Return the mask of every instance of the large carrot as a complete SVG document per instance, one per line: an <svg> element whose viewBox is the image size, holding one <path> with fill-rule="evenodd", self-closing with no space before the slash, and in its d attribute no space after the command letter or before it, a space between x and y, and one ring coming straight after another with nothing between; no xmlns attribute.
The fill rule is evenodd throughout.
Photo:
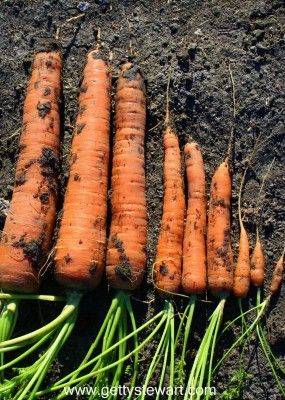
<svg viewBox="0 0 285 400"><path fill-rule="evenodd" d="M109 156L110 106L110 99L111 77L108 65L103 59L99 50L89 52L80 89L78 113L74 133L70 158L70 167L69 178L64 199L63 214L55 250L55 276L58 282L73 289L90 290L99 284L104 269L105 257L106 234L107 195Z"/></svg>
<svg viewBox="0 0 285 400"><path fill-rule="evenodd" d="M55 249L55 275L57 280L67 288L67 303L60 315L48 324L33 333L2 343L0 347L8 347L20 343L32 343L48 335L54 339L34 365L21 370L19 375L14 378L8 385L13 395L33 399L45 376L50 365L69 336L75 323L82 291L91 289L99 284L103 271L105 256L106 228L107 190L109 158L109 129L111 100L110 96L111 78L109 67L98 48L88 53L78 100L79 104L71 150L70 171L63 208L63 215ZM19 392L15 392L19 381L26 382L26 386Z"/></svg>
<svg viewBox="0 0 285 400"><path fill-rule="evenodd" d="M203 293L206 289L206 245L205 241L206 227L206 200L205 175L202 155L198 144L193 142L185 145L184 149L188 189L188 201L186 223L184 232L183 251L183 267L182 284L184 292L188 294L196 294Z"/></svg>
<svg viewBox="0 0 285 400"><path fill-rule="evenodd" d="M228 158L219 165L212 179L211 186L208 220L207 245L208 280L208 285L211 292L215 295L220 295L225 294L231 291L233 287L233 258L231 244L231 225L230 221L231 195L231 178Z"/></svg>
<svg viewBox="0 0 285 400"><path fill-rule="evenodd" d="M144 148L146 113L146 104L144 84L139 68L131 63L127 63L122 66L122 72L118 80L116 96L116 132L114 148L112 172L112 215L107 254L106 272L108 281L113 288L133 290L139 286L143 278L145 271L146 257L147 221L144 162Z"/></svg>
<svg viewBox="0 0 285 400"><path fill-rule="evenodd" d="M164 169L163 173L164 179L164 193L162 218L157 247L156 257L154 265L154 278L155 286L163 293L178 293L181 285L182 251L184 223L185 203L181 170L181 158L178 139L172 129L168 126L165 131L163 139L164 147Z"/></svg>
<svg viewBox="0 0 285 400"><path fill-rule="evenodd" d="M61 57L59 51L41 52L35 55L32 67L32 74L28 85L23 114L23 128L19 146L20 150L16 166L16 173L15 184L9 210L1 236L0 253L0 286L2 290L31 293L37 291L40 281L40 268L51 245L51 241L56 215L57 193L57 180L59 164L60 125L59 106L60 87Z"/></svg>
<svg viewBox="0 0 285 400"><path fill-rule="evenodd" d="M32 66L32 73L28 84L23 113L23 125L16 168L15 184L9 210L1 236L0 247L0 291L23 292L23 296L16 293L0 293L9 297L3 301L0 319L0 341L5 341L11 337L17 320L19 300L21 296L49 300L55 300L52 296L48 297L31 294L37 291L41 280L41 268L51 246L52 236L55 222L57 201L59 162L60 130L59 100L61 89L61 56L57 47L37 52L34 58ZM0 357L1 369L4 362L4 353ZM2 369L0 374L3 378Z"/></svg>
<svg viewBox="0 0 285 400"><path fill-rule="evenodd" d="M139 67L131 63L127 63L121 66L121 72L118 80L115 101L115 125L116 131L114 141L111 186L111 212L112 210L110 233L107 246L106 275L110 286L118 290L112 302L101 328L83 361L77 369L57 383L58 389L62 389L64 385L73 385L73 381L83 385L88 382L91 373L95 378L96 391L100 391L101 385L118 386L124 368L124 361L128 358L127 351L127 338L133 338L135 350L138 345L136 324L130 299L130 291L139 287L145 272L146 257L147 221L145 179L144 156L145 124L146 120L146 103L144 83ZM135 351L132 374L132 385L134 385L138 368L138 355ZM98 350L98 346L101 346L100 356L94 356L94 351ZM128 320L131 324L132 332L128 334ZM83 373L88 367L92 371L88 374ZM62 392L60 397L65 397L66 393ZM146 324L152 324L151 320Z"/></svg>

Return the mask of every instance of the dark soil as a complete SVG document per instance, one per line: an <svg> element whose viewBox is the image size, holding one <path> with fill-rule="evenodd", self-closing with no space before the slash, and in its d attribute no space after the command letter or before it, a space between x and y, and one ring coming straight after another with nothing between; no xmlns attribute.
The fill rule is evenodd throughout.
<svg viewBox="0 0 285 400"><path fill-rule="evenodd" d="M165 111L165 95L167 77L172 64L171 115L182 146L193 137L202 146L206 167L208 185L215 169L222 160L227 150L230 132L235 121L233 164L233 244L236 253L238 228L237 211L237 194L246 159L251 152L258 135L262 134L262 144L248 174L243 199L244 220L254 242L255 214L260 183L268 165L275 157L275 162L265 190L261 226L261 235L266 253L267 273L265 293L274 263L282 252L284 241L285 158L284 154L285 92L285 2L281 0L245 0L241 2L234 0L179 0L139 0L135 1L93 0L84 18L63 27L61 39L64 59L63 74L63 110L64 114L61 187L63 193L68 174L67 159L76 111L76 98L86 53L94 45L98 27L100 27L105 50L113 53L112 63L114 82L121 62L128 58L130 39L135 57L145 76L148 101L148 130L146 140L146 167L148 191L149 234L148 241L148 280L137 295L141 300L155 297L150 279L162 208L162 130ZM69 18L82 12L76 8L80 1L70 0L2 0L0 6L1 43L0 74L1 94L0 117L0 197L10 200L13 187L15 163L18 151L18 136L21 125L23 102L33 54L38 45L42 45L44 39L53 35L56 27ZM53 371L53 376L62 369L69 369L81 360L108 308L112 294L107 291L106 285L89 295L82 302L78 322L73 334ZM246 387L242 399L282 399L261 352L253 343L248 352L248 370L253 376ZM270 341L276 354L285 362L285 285L283 285L267 320ZM59 305L22 303L17 333L45 321L61 309ZM193 344L197 345L199 336L206 325L206 318L214 306L202 303L198 305ZM237 353L221 370L217 386L220 394L227 385L237 363ZM153 302L148 306L135 302L136 313L144 320L154 313ZM238 312L235 298L227 303L225 319L230 319ZM230 77L229 64L235 84L236 108L236 122L233 117L232 83ZM50 274L42 291L54 291L55 284ZM234 338L232 333L220 346L219 352ZM151 359L153 346L146 350L144 359ZM254 289L248 302L253 304L255 296ZM0 215L0 230L4 222L4 215ZM157 298L156 307L161 307L162 302Z"/></svg>

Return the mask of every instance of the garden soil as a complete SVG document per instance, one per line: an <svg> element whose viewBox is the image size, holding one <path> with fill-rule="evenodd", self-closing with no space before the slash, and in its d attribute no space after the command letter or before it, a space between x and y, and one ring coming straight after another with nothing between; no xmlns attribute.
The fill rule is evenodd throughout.
<svg viewBox="0 0 285 400"><path fill-rule="evenodd" d="M0 198L7 200L11 199L25 92L33 55L38 43L54 34L57 27L64 25L60 37L63 55L62 142L62 164L60 209L68 174L68 157L76 109L77 92L87 51L94 46L99 27L104 48L110 54L114 85L118 76L120 64L132 56L143 70L146 83L148 108L146 143L146 167L148 210L148 275L141 289L136 293L133 302L138 321L144 321L160 309L163 303L154 292L151 282L151 272L161 217L163 189L162 170L163 151L162 140L167 78L171 74L170 102L172 123L179 137L181 149L187 141L194 139L201 145L206 167L208 190L213 172L223 159L228 147L230 132L234 130L232 170L233 174L232 232L234 252L236 256L238 239L237 198L241 177L248 158L260 134L261 143L248 172L242 202L242 212L253 246L257 219L258 193L262 179L271 161L275 160L261 197L262 209L260 232L266 255L266 279L264 293L268 293L268 284L274 264L282 252L285 238L284 204L285 194L285 157L284 153L285 111L285 2L281 0L262 1L258 0L176 0L142 0L134 1L100 0L85 2L70 0L2 0L0 6L0 81L1 93L0 118ZM74 333L61 353L48 378L51 382L60 374L71 369L80 361L91 343L109 305L113 294L104 281L102 286L83 300ZM279 400L281 397L261 351L253 339L246 353L246 366L250 377L240 398L246 400ZM269 340L276 355L285 362L285 284L272 303L266 323ZM27 301L22 303L16 334L32 329L47 321L60 310L60 306ZM207 318L214 306L214 299L208 298L209 302L199 302L195 321L190 358L207 324ZM231 379L237 370L238 356L237 351L221 369L216 381L218 400L223 390L232 386ZM226 306L224 322L238 315L237 301L231 297ZM63 293L63 289L55 285L50 271L41 292ZM217 355L240 333L238 327L229 332L219 344ZM140 374L141 378L153 353L155 343L144 350ZM244 306L254 305L256 292L252 290ZM77 20L65 24L66 20L82 13L86 14ZM183 306L183 300L176 299L177 311ZM0 230L5 219L3 211L0 218Z"/></svg>

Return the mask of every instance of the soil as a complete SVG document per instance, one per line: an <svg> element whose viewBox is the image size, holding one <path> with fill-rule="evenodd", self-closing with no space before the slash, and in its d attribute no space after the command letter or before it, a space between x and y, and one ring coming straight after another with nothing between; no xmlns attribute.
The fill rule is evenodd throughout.
<svg viewBox="0 0 285 400"><path fill-rule="evenodd" d="M13 189L15 161L17 157L24 96L33 54L38 45L54 34L56 28L69 18L81 14L80 8L87 6L85 16L63 27L61 34L64 61L63 72L63 129L61 192L63 196L68 172L67 159L76 111L76 98L86 53L94 46L97 30L100 26L104 48L114 56L111 62L115 81L121 62L126 60L130 54L130 41L135 59L144 72L148 101L148 118L146 142L146 168L149 224L148 231L148 277L136 297L149 300L155 297L151 282L151 272L162 209L162 131L165 112L165 97L167 77L171 72L171 117L182 146L193 137L201 145L205 161L208 184L215 169L222 160L227 150L230 133L234 126L233 169L233 204L232 233L235 255L237 248L238 221L237 216L237 194L246 159L252 150L257 138L261 133L261 144L248 174L242 203L244 220L254 245L257 199L261 181L270 162L275 159L262 199L261 237L265 249L267 265L265 292L272 269L284 246L285 154L284 150L285 96L285 38L284 34L285 4L284 0L245 0L241 2L234 0L151 0L124 1L112 0L95 0L85 4L71 0L2 0L0 6L1 43L0 76L1 91L0 120L0 197L9 201ZM112 294L104 283L100 289L84 298L75 330L52 372L51 380L62 370L69 369L82 359L109 305ZM247 352L248 371L252 375L240 399L277 400L282 398L260 350L253 341ZM275 354L285 363L285 284L273 303L267 322L269 338ZM59 310L60 306L23 301L16 334L47 320ZM206 325L206 319L214 305L200 302L198 306L193 343L194 349ZM222 368L217 381L218 395L229 385L229 381L237 366L237 353ZM156 302L145 305L133 302L139 320L143 321L161 307L162 301L156 297ZM226 305L225 320L230 319L238 312L236 299L230 299ZM42 292L55 291L55 285L50 272ZM218 355L239 331L230 334L219 346ZM153 346L145 350L143 366L153 355ZM247 303L253 305L256 291L252 290ZM235 92L235 110L233 106L233 81ZM0 220L0 230L5 218L2 212ZM178 308L183 302L176 300ZM59 294L63 289L57 288Z"/></svg>

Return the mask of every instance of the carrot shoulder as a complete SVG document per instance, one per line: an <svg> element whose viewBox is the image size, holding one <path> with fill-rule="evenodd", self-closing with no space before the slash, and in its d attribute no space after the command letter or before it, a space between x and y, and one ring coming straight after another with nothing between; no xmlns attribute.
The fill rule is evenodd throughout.
<svg viewBox="0 0 285 400"><path fill-rule="evenodd" d="M180 289L181 283L182 249L184 224L185 202L181 169L181 159L178 138L171 128L167 127L163 138L164 144L164 191L162 219L157 246L156 258L154 265L154 279L156 287L163 292L177 293Z"/></svg>
<svg viewBox="0 0 285 400"><path fill-rule="evenodd" d="M110 96L111 82L111 75L107 63L103 60L99 50L89 52L84 70L82 83L80 87L78 113L72 143L70 162L70 172L64 200L63 213L58 238L55 249L55 276L58 282L67 287L85 290L92 289L99 284L104 268L105 259L106 239L107 195L109 155L110 112L111 102Z"/></svg>
<svg viewBox="0 0 285 400"><path fill-rule="evenodd" d="M186 221L183 244L183 257L182 280L183 291L188 294L196 294L203 293L206 289L206 244L205 240L206 228L206 202L205 175L202 155L198 144L193 142L186 144L184 150L188 188L188 200Z"/></svg>
<svg viewBox="0 0 285 400"><path fill-rule="evenodd" d="M60 92L61 58L59 51L38 52L34 58L31 77L28 84L23 113L23 127L20 142L20 149L16 167L15 184L9 210L1 237L0 252L0 286L2 290L25 292L32 292L37 291L40 279L39 271L45 256L50 247L56 215L58 164L60 137L60 125L59 98Z"/></svg>
<svg viewBox="0 0 285 400"><path fill-rule="evenodd" d="M230 219L231 197L231 179L228 161L226 160L219 165L212 179L211 185L210 200L208 218L207 247L208 286L211 292L215 295L220 295L231 291L233 286L233 257L231 245L231 228Z"/></svg>
<svg viewBox="0 0 285 400"><path fill-rule="evenodd" d="M116 111L115 121L116 127L111 183L112 189L112 196L111 203L112 215L110 231L110 236L108 242L106 272L108 281L113 288L133 290L139 286L145 274L147 230L147 220L145 178L144 151L146 112L146 102L144 84L141 74L137 66L127 63L122 66L122 72L118 80L115 105Z"/></svg>

